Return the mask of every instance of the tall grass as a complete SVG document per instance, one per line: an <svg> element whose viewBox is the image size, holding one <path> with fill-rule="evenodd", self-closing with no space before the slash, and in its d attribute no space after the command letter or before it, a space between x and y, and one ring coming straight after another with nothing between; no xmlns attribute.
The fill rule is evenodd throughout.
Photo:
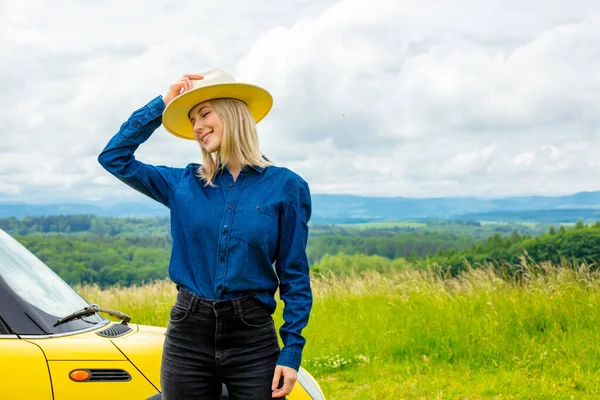
<svg viewBox="0 0 600 400"><path fill-rule="evenodd" d="M600 399L600 288L600 274L588 266L535 264L523 260L518 277L506 277L497 266L487 265L477 269L469 269L456 278L445 278L443 272L433 269L403 269L389 274L370 271L343 276L331 274L313 278L314 304L309 325L304 332L307 338L303 366L313 373L330 399ZM93 286L79 287L79 292L88 300L132 314L134 322L165 326L175 294L174 286L166 281L140 287L101 290ZM282 321L278 311L276 318L279 325Z"/></svg>

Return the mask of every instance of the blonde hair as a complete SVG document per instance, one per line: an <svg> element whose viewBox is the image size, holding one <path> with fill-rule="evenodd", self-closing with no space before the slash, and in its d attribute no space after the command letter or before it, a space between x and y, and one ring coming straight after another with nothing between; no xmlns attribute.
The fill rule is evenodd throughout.
<svg viewBox="0 0 600 400"><path fill-rule="evenodd" d="M262 154L259 148L258 136L254 119L246 103L240 100L231 98L209 100L211 105L223 124L223 134L221 146L219 152L211 153L201 146L203 162L198 171L201 179L205 181L207 185L213 186L217 173L224 169L228 162L232 160L239 162L243 166L253 166L265 168L273 163Z"/></svg>

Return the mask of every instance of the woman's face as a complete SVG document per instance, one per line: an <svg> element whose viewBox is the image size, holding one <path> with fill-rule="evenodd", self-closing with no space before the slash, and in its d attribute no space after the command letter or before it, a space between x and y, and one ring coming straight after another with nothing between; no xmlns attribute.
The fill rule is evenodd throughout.
<svg viewBox="0 0 600 400"><path fill-rule="evenodd" d="M189 116L194 132L196 140L200 143L201 146L211 153L219 151L221 146L223 135L223 125L219 117L208 100L197 105L190 111Z"/></svg>

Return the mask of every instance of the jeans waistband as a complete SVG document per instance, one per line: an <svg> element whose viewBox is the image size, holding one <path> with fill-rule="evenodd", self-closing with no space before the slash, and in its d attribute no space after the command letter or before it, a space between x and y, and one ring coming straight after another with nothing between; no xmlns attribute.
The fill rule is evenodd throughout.
<svg viewBox="0 0 600 400"><path fill-rule="evenodd" d="M231 315L238 317L242 316L244 311L261 305L259 301L249 294L241 297L229 300L211 300L203 298L183 288L178 288L177 301L181 306L188 308L189 312L196 312L220 316Z"/></svg>

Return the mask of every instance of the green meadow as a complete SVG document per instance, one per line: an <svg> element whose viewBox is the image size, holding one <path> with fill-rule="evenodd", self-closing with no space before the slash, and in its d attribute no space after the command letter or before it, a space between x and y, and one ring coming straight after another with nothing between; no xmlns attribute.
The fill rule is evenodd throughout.
<svg viewBox="0 0 600 400"><path fill-rule="evenodd" d="M600 399L600 347L597 342L600 337L600 273L585 265L535 263L523 261L516 274L509 277L499 268L489 265L474 269L468 268L457 276L449 277L434 268L382 268L382 272L370 270L345 275L321 274L313 278L314 306L309 325L304 332L307 338L303 366L313 374L329 399ZM174 285L165 280L150 284L125 288L114 287L103 289L97 286L80 286L76 288L89 302L97 302L106 308L118 309L132 316L135 323L165 326L175 295ZM281 303L275 319L281 325Z"/></svg>

